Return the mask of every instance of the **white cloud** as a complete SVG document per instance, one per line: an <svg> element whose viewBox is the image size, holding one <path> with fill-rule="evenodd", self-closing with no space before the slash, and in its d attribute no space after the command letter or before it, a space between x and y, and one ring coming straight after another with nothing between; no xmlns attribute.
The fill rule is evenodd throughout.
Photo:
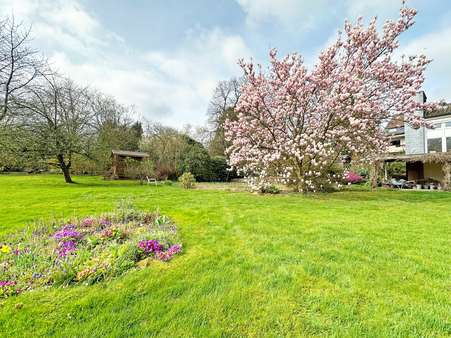
<svg viewBox="0 0 451 338"><path fill-rule="evenodd" d="M121 102L135 106L137 111L149 119L156 120L179 127L186 123L197 124L204 124L207 106L217 81L241 74L236 60L251 54L244 41L239 35L228 35L218 28L210 30L197 29L187 32L185 40L177 49L171 51L149 50L145 52L138 52L128 47L123 39L114 33L105 29L100 22L75 0L42 0L37 2L30 0L0 0L0 10L4 15L11 11L27 22L33 22L33 34L38 47L45 50L53 66L79 83L89 85L117 98Z"/></svg>
<svg viewBox="0 0 451 338"><path fill-rule="evenodd" d="M190 37L180 48L169 53L155 50L142 54L129 50L126 55L109 55L107 59L94 56L90 59L80 63L72 62L66 54L60 52L55 54L51 59L52 63L78 82L92 85L117 98L122 102L134 104L139 112L143 113L145 117L180 127L184 124L190 123L199 125L204 123L207 106L218 80L241 74L237 62L238 58L247 57L251 54L239 36L226 35L218 29L210 31L201 32L197 37Z"/></svg>
<svg viewBox="0 0 451 338"><path fill-rule="evenodd" d="M236 0L246 14L246 23L250 26L255 28L259 26L272 22L282 25L286 29L290 31L309 31L319 19L323 19L325 14L329 14L333 6L330 0L318 0L314 1L306 0ZM317 15L322 13L323 16Z"/></svg>
<svg viewBox="0 0 451 338"><path fill-rule="evenodd" d="M413 39L399 50L398 55L412 55L425 54L428 58L432 59L432 63L428 65L426 73L426 79L424 87L429 100L437 100L444 99L449 102L451 101L451 68L449 62L451 59L451 44L447 42L446 36L447 37L451 36L451 25L450 25L440 30L423 35Z"/></svg>
<svg viewBox="0 0 451 338"><path fill-rule="evenodd" d="M362 16L366 18L371 18L377 16L384 20L397 14L402 4L401 0L376 0L378 1L370 0L347 0L346 5L347 9L347 13L348 19L352 19L354 21L357 17Z"/></svg>
<svg viewBox="0 0 451 338"><path fill-rule="evenodd" d="M280 24L288 31L305 33L312 29L317 29L322 27L324 23L328 23L332 20L340 19L340 13L344 14L343 19L346 17L353 21L359 16L371 18L377 15L384 19L389 17L393 17L401 6L401 0L347 0L343 1L323 0L235 0L246 14L246 21L248 25L254 28L273 22Z"/></svg>
<svg viewBox="0 0 451 338"><path fill-rule="evenodd" d="M32 35L38 44L46 45L44 47L57 47L67 49L82 55L87 55L92 48L104 47L110 42L120 40L118 36L104 29L100 23L90 14L75 0L0 0L0 10L3 15L14 15L16 20L32 27Z"/></svg>

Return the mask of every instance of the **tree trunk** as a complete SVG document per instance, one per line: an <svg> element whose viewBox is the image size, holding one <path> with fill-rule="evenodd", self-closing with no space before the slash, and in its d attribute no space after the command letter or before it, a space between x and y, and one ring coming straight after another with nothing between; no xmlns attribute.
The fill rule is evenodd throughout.
<svg viewBox="0 0 451 338"><path fill-rule="evenodd" d="M68 167L66 166L65 165L62 169L64 176L65 182L68 183L74 183L71 178L70 173L70 171Z"/></svg>
<svg viewBox="0 0 451 338"><path fill-rule="evenodd" d="M443 165L444 178L443 179L443 189L446 191L451 191L451 162L448 162Z"/></svg>
<svg viewBox="0 0 451 338"><path fill-rule="evenodd" d="M61 154L57 156L59 163L59 165L63 173L64 177L66 183L74 183L71 178L70 173L70 169L71 163L66 164L64 160L64 155Z"/></svg>
<svg viewBox="0 0 451 338"><path fill-rule="evenodd" d="M373 189L377 188L379 175L381 167L381 163L380 163L377 161L375 161L375 162L371 164L370 169L370 174L369 172L370 178L370 186L371 190L375 190Z"/></svg>

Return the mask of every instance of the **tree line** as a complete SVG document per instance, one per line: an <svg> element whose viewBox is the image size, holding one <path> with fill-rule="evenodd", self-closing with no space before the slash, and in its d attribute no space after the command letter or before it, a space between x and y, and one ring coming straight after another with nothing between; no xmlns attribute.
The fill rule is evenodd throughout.
<svg viewBox="0 0 451 338"><path fill-rule="evenodd" d="M191 171L198 181L226 180L232 177L225 160L224 121L233 113L239 94L239 80L232 80L219 83L209 108L209 126L194 132L189 130L181 131L155 123L133 120L136 113L132 107L121 104L116 99L88 86L82 86L54 70L40 53L32 47L29 28L11 18L4 18L0 24L0 171L21 171L38 172L56 168L62 172L67 183L73 182L71 173L84 174L108 174L111 164L111 149L147 151L151 156L152 174L159 179L175 179L184 172Z"/></svg>

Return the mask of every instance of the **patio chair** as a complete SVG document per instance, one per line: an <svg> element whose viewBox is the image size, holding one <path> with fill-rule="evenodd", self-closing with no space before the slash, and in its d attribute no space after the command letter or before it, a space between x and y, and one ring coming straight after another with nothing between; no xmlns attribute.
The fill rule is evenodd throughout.
<svg viewBox="0 0 451 338"><path fill-rule="evenodd" d="M399 181L393 178L390 181L390 183L391 187L399 189L403 188L405 181L406 180L399 180Z"/></svg>

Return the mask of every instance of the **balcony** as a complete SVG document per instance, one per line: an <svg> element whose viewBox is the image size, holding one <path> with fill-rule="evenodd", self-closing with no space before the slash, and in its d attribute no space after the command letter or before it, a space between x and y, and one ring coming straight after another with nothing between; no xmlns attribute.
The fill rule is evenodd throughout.
<svg viewBox="0 0 451 338"><path fill-rule="evenodd" d="M404 154L405 152L405 145L392 145L387 148L387 153L392 154Z"/></svg>

